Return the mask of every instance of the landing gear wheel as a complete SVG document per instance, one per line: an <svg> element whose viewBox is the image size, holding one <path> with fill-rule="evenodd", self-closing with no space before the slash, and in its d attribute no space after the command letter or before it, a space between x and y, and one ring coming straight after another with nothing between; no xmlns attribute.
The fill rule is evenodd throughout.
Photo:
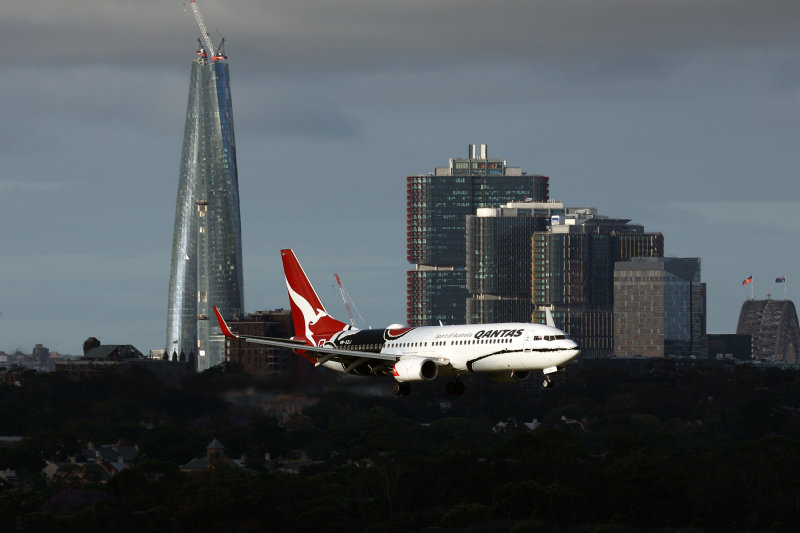
<svg viewBox="0 0 800 533"><path fill-rule="evenodd" d="M463 383L464 382L456 381L446 383L446 393L449 395L459 395L457 396L463 395L465 387Z"/></svg>
<svg viewBox="0 0 800 533"><path fill-rule="evenodd" d="M543 381L542 385L544 389L551 388L553 385L553 383L549 376L545 376L545 378Z"/></svg>
<svg viewBox="0 0 800 533"><path fill-rule="evenodd" d="M395 382L393 385L392 391L394 395L399 396L401 395L404 396L408 395L410 391L410 384L403 382Z"/></svg>

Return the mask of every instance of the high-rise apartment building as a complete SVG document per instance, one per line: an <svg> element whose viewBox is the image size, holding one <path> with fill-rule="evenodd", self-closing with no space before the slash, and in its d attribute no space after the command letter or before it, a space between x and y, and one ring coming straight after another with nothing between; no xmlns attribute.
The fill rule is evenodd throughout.
<svg viewBox="0 0 800 533"><path fill-rule="evenodd" d="M610 357L613 351L614 319L614 263L641 256L652 257L663 257L663 235L659 233L645 233L643 226L629 223L628 219L609 218L598 214L596 208L568 208L564 217L553 219L549 230L534 233L531 239L532 259L532 302L535 310L531 319L536 322L545 322L543 306L551 309L556 326L568 333L581 347L583 358Z"/></svg>
<svg viewBox="0 0 800 533"><path fill-rule="evenodd" d="M700 258L637 257L626 261L616 263L614 274L614 356L619 357L639 356L643 357L688 356L701 354L703 338L706 332L706 285L700 281Z"/></svg>
<svg viewBox="0 0 800 533"><path fill-rule="evenodd" d="M520 201L527 198L541 202L547 201L549 194L549 180L548 176L528 175L518 167L509 167L504 159L488 158L486 145L469 145L468 158L451 159L448 167L437 167L431 174L407 177L407 260L416 266L407 272L407 321L409 325L418 326L436 324L440 321L446 324L457 324L466 322L466 246L465 233L466 217L475 213L477 208L498 206L510 201Z"/></svg>
<svg viewBox="0 0 800 533"><path fill-rule="evenodd" d="M468 298L467 303L467 323L528 322L534 310L531 295L531 237L534 233L548 230L552 222L561 220L565 214L563 202L529 202L512 202L497 208L478 208L476 214L467 217L466 230L466 270Z"/></svg>
<svg viewBox="0 0 800 533"><path fill-rule="evenodd" d="M188 362L194 358L198 370L204 370L224 361L225 345L223 336L211 334L215 323L212 306L216 305L228 320L242 313L244 308L241 231L236 152L228 65L225 56L212 51L208 56L202 47L192 64L176 206L169 285L166 348L168 353L184 354Z"/></svg>

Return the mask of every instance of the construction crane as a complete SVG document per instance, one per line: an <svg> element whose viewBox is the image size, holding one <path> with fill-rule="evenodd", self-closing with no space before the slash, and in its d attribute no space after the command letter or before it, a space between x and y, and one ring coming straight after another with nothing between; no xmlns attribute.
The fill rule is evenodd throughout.
<svg viewBox="0 0 800 533"><path fill-rule="evenodd" d="M344 287L337 273L333 273L341 295L345 305L348 316L349 316L350 322L353 327L357 327L353 314L351 310L351 306L352 300L349 294ZM355 310L362 324L367 324L363 317L357 309L353 302L352 306Z"/></svg>
<svg viewBox="0 0 800 533"><path fill-rule="evenodd" d="M190 0L190 5L200 30L208 55L215 61L226 58L222 49L224 41L224 39L218 49L214 47L198 6L195 0Z"/></svg>

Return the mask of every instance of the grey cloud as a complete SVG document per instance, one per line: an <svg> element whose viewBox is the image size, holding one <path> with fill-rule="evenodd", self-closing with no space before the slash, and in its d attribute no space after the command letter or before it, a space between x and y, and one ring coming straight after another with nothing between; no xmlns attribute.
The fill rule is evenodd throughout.
<svg viewBox="0 0 800 533"><path fill-rule="evenodd" d="M741 232L744 228L748 228L758 234L765 232L784 234L793 234L800 233L800 228L796 223L796 214L800 208L800 201L743 201L739 202L723 201L688 201L684 202L674 202L667 205L667 209L674 210L677 214L688 215L694 220L701 223L736 228Z"/></svg>
<svg viewBox="0 0 800 533"><path fill-rule="evenodd" d="M359 136L363 128L354 112L348 111L344 99L334 97L328 93L341 94L341 87L327 91L322 91L315 85L304 87L262 79L246 77L234 96L237 129L241 132L247 131L262 135L303 137L310 140L319 138L350 139ZM241 108L239 102L244 103Z"/></svg>
<svg viewBox="0 0 800 533"><path fill-rule="evenodd" d="M642 0L567 0L562 2L509 0L488 3L480 0L415 0L384 2L300 0L264 3L257 0L224 3L217 0L208 0L201 5L215 41L226 35L231 55L254 66L259 63L273 75L296 75L312 66L316 75L370 69L465 64L511 60L521 63L592 63L596 57L615 56L624 63L658 51L676 54L730 47L795 46L800 38L795 30L800 20L800 3L787 0L750 1L746 0ZM137 2L84 0L60 4L34 0L12 6L0 24L0 35L18 51L10 61L57 63L107 62L165 67L183 51L179 49L199 35L187 6L150 0Z"/></svg>
<svg viewBox="0 0 800 533"><path fill-rule="evenodd" d="M285 109L270 115L267 119L268 129L277 134L296 136L312 139L318 137L328 137L334 139L352 138L358 136L361 128L355 119L341 110L315 103L303 106Z"/></svg>

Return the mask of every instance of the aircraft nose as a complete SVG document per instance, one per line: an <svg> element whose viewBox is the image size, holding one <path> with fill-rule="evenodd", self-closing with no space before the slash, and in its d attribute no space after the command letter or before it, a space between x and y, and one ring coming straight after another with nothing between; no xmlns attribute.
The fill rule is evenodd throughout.
<svg viewBox="0 0 800 533"><path fill-rule="evenodd" d="M580 354L580 349L578 345L575 341L571 341L570 349L569 354L569 358L568 360L574 359L576 357Z"/></svg>

